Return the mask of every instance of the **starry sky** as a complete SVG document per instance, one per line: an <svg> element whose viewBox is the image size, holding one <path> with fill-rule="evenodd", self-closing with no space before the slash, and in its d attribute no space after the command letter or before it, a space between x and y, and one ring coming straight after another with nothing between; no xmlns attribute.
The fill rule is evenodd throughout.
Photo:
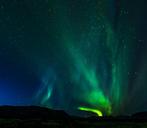
<svg viewBox="0 0 147 128"><path fill-rule="evenodd" d="M147 111L147 34L146 0L141 0L137 1L131 0L50 0L0 0L0 105L35 105L42 106L54 109L59 109L64 110L68 113L74 115L85 115L84 111L88 111L88 114L97 113L99 116L104 115L111 115L130 114L141 111Z"/></svg>

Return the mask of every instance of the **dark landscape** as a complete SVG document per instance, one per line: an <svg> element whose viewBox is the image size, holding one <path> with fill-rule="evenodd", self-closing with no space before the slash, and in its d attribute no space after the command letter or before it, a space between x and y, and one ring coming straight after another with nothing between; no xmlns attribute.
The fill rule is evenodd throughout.
<svg viewBox="0 0 147 128"><path fill-rule="evenodd" d="M70 116L63 111L57 110L53 110L46 108L34 106L1 106L0 109L0 128L34 128L38 127L43 128L62 128L60 127L67 128L79 128L83 127L84 128L146 128L147 126L147 112L145 112L137 113L131 116L126 116L110 117L112 116L106 117L94 117L82 118L80 117Z"/></svg>

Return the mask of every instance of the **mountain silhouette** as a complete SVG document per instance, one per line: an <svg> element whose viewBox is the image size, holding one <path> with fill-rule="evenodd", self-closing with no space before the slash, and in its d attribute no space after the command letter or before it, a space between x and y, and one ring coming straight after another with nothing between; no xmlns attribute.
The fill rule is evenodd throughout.
<svg viewBox="0 0 147 128"><path fill-rule="evenodd" d="M0 118L15 118L24 119L22 118L26 119L24 118L29 119L55 119L53 120L58 119L65 119L69 117L68 114L67 115L64 111L58 110L54 110L47 108L36 106L1 106L0 109Z"/></svg>
<svg viewBox="0 0 147 128"><path fill-rule="evenodd" d="M37 128L35 127L44 128L82 128L80 127L87 128L91 127L96 128L104 128L102 127L109 128L118 128L121 126L124 128L128 128L133 127L138 128L143 127L147 127L147 123L143 123L146 122L147 122L147 112L141 112L134 114L131 116L127 116L123 115L119 116L110 116L98 117L94 116L90 117L78 117L69 115L65 112L61 110L54 110L47 108L36 106L1 106L0 109L0 128L8 128L6 127L13 128Z"/></svg>

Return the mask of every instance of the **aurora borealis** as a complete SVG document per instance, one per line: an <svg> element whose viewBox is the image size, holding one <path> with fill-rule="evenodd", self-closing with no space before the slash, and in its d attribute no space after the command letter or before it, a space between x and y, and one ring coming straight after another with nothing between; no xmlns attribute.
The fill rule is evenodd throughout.
<svg viewBox="0 0 147 128"><path fill-rule="evenodd" d="M137 1L129 0L60 0L1 0L0 3L0 73L0 105L37 105L55 109L65 110L67 113L75 115L85 115L81 110L94 112L101 116L104 115L110 115L131 114L140 111L147 111L147 90L147 42L147 30L146 5L144 0Z"/></svg>

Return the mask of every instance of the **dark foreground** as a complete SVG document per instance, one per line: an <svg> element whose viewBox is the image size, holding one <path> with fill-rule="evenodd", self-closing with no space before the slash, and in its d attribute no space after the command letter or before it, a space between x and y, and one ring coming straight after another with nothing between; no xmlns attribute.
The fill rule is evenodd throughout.
<svg viewBox="0 0 147 128"><path fill-rule="evenodd" d="M0 107L0 128L38 128L36 127L45 128L147 128L147 114L145 113L139 113L134 115L130 117L128 116L112 117L94 118L96 117L86 118L72 117L66 114L65 112L61 111L52 110L45 108L30 106L32 107L18 107L2 106L4 107Z"/></svg>

